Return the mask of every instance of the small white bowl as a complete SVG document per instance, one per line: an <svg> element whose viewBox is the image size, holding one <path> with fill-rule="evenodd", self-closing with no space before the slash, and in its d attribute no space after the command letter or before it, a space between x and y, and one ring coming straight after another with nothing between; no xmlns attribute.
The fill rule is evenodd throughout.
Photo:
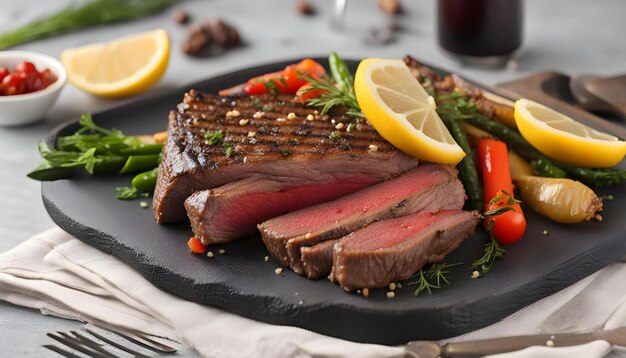
<svg viewBox="0 0 626 358"><path fill-rule="evenodd" d="M39 72L47 68L56 76L57 80L46 88L35 92L25 94L9 96L0 96L0 126L15 126L24 125L42 119L58 98L67 80L67 74L62 64L54 58L40 53L25 51L0 51L0 67L7 67L11 73L20 62L27 61L33 63Z"/></svg>

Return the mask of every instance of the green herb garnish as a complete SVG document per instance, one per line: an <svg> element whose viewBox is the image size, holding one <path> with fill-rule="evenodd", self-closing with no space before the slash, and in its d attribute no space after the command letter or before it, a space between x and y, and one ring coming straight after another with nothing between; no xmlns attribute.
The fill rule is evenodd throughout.
<svg viewBox="0 0 626 358"><path fill-rule="evenodd" d="M441 288L443 284L449 285L448 275L450 272L450 268L461 265L462 263L447 264L445 263L436 263L431 265L428 269L422 268L411 277L418 280L411 282L407 285L418 285L414 293L416 297L425 290L430 294L432 294L432 290Z"/></svg>
<svg viewBox="0 0 626 358"><path fill-rule="evenodd" d="M218 143L222 140L224 136L222 130L218 131L204 133L205 143L212 146Z"/></svg>
<svg viewBox="0 0 626 358"><path fill-rule="evenodd" d="M324 115L334 107L341 106L347 107L347 115L360 118L365 118L356 99L353 83L353 78L347 67L335 52L329 56L329 63L331 71L331 78L321 79L317 79L310 77L302 77L312 85L306 92L319 90L323 93L319 97L308 100L307 104L311 106L321 107L320 115Z"/></svg>
<svg viewBox="0 0 626 358"><path fill-rule="evenodd" d="M101 128L95 124L91 115L88 113L81 115L79 121L80 128L72 135L62 136L57 139L56 149L43 142L39 146L39 151L44 161L32 172L26 175L36 180L46 181L62 179L71 177L83 170L90 175L102 173L135 173L158 166L163 145L159 144L144 143L135 136L128 136L118 130ZM154 184L141 186L141 190L135 188L119 188L116 196L121 199L134 199L141 192L150 193L154 188Z"/></svg>
<svg viewBox="0 0 626 358"><path fill-rule="evenodd" d="M233 147L231 143L226 143L224 144L225 152L225 156L227 157L231 157L233 155L234 151Z"/></svg>
<svg viewBox="0 0 626 358"><path fill-rule="evenodd" d="M130 200L138 198L140 194L139 190L133 187L117 187L116 189L117 195L116 193L116 198L122 200Z"/></svg>
<svg viewBox="0 0 626 358"><path fill-rule="evenodd" d="M341 133L337 130L332 132L331 132L328 137L333 140L339 139L341 137Z"/></svg>
<svg viewBox="0 0 626 358"><path fill-rule="evenodd" d="M397 212L397 209L402 207L406 205L408 201L409 200L405 199L392 206L390 210L393 217L395 217Z"/></svg>
<svg viewBox="0 0 626 358"><path fill-rule="evenodd" d="M41 18L16 29L0 34L0 50L23 43L77 30L88 27L110 23L141 18L159 12L181 0L95 0L80 6L72 5L52 15Z"/></svg>
<svg viewBox="0 0 626 358"><path fill-rule="evenodd" d="M480 269L484 273L488 273L495 261L504 258L505 249L503 249L497 241L493 232L493 228L494 222L492 219L489 223L489 226L487 230L489 237L489 241L483 245L483 256L479 259L475 261L471 264L470 268L475 269Z"/></svg>

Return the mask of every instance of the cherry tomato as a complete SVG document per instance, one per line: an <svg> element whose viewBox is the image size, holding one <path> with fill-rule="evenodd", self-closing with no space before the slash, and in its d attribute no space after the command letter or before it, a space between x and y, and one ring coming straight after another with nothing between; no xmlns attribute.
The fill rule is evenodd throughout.
<svg viewBox="0 0 626 358"><path fill-rule="evenodd" d="M309 77L318 78L326 74L323 66L311 59L305 59L298 63L287 66L281 72L275 72L249 79L244 88L245 92L250 95L256 95L266 93L279 94L277 93L290 94L294 94L304 85L308 83L303 77Z"/></svg>
<svg viewBox="0 0 626 358"><path fill-rule="evenodd" d="M23 94L38 91L44 89L57 80L56 76L47 68L40 73L32 62L24 61L17 65L15 70L12 74L6 67L0 67L0 95L6 95L6 96Z"/></svg>
<svg viewBox="0 0 626 358"><path fill-rule="evenodd" d="M3 94L8 96L13 95L17 95L25 93L26 85L23 78L19 74L13 73L8 75L4 78L2 82Z"/></svg>
<svg viewBox="0 0 626 358"><path fill-rule="evenodd" d="M21 74L24 78L24 79L26 86L25 93L29 93L41 90L41 89L46 88L43 86L43 82L39 73L37 72L33 72L35 73L21 73Z"/></svg>
<svg viewBox="0 0 626 358"><path fill-rule="evenodd" d="M323 66L310 58L306 58L294 66L296 70L309 75L314 78L318 78L325 75L325 70Z"/></svg>
<svg viewBox="0 0 626 358"><path fill-rule="evenodd" d="M0 67L0 84L4 78L5 77L10 73L8 69L4 67Z"/></svg>
<svg viewBox="0 0 626 358"><path fill-rule="evenodd" d="M46 88L56 81L56 77L51 71L51 70L46 68L41 72L40 73L40 77L42 81L43 85L42 89Z"/></svg>
<svg viewBox="0 0 626 358"><path fill-rule="evenodd" d="M250 95L257 95L267 93L277 94L280 93L286 93L284 90L284 79L281 74L281 72L274 72L264 75L255 77L249 80L244 88L245 92Z"/></svg>
<svg viewBox="0 0 626 358"><path fill-rule="evenodd" d="M38 72L34 64L30 62L24 61L17 65L15 72L30 74L31 73L36 73Z"/></svg>
<svg viewBox="0 0 626 358"><path fill-rule="evenodd" d="M319 89L310 90L314 86L310 83L308 83L299 88L294 99L296 102L303 103L311 99L319 97L323 92L323 90Z"/></svg>

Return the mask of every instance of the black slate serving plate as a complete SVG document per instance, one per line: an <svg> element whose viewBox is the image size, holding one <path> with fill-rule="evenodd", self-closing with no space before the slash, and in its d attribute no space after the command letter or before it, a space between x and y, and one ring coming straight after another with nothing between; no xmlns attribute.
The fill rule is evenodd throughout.
<svg viewBox="0 0 626 358"><path fill-rule="evenodd" d="M469 263L481 256L485 235L480 229L445 259L447 263L465 262L452 270L449 286L415 297L413 287L404 282L394 299L386 299L384 290L373 290L367 298L346 292L326 280L312 281L286 270L281 276L276 274L277 263L272 260L265 262L266 251L258 236L235 243L211 248L215 256L191 255L185 246L191 233L188 223L172 225L159 225L154 222L151 210L141 208L138 201L115 200L115 187L128 185L130 177L98 176L42 183L42 194L45 206L53 220L62 228L86 243L115 256L136 270L158 287L189 300L218 307L243 316L270 323L297 326L340 338L361 342L388 344L401 344L413 339L438 339L454 336L489 325L525 306L561 289L626 255L626 231L624 209L626 202L626 185L598 191L599 195L613 193L614 200L605 202L602 222L588 222L572 225L555 224L525 208L528 225L526 234L520 243L506 248L506 259L497 263L489 274L478 279L470 279ZM168 112L181 100L184 92L191 88L215 93L219 90L244 82L252 76L279 70L297 59L243 70L203 81L155 98L146 99L93 115L94 119L101 126L118 128L130 134L143 134L163 130L166 126ZM79 128L76 122L59 127L46 139L51 143L60 135L68 134ZM351 67L356 67L357 61L348 61ZM217 254L220 248L226 249L226 254Z"/></svg>

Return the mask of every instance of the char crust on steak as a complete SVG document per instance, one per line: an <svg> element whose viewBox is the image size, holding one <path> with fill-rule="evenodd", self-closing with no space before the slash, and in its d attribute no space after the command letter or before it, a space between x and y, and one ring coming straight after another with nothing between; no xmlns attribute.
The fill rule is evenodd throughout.
<svg viewBox="0 0 626 358"><path fill-rule="evenodd" d="M236 227L246 233L263 220L297 208L318 203L398 175L416 166L417 160L399 151L379 136L375 130L364 121L359 123L339 110L332 111L328 118L321 116L314 108L293 102L291 96L284 95L238 96L220 96L191 91L184 95L184 101L169 115L168 138L164 148L153 200L154 213L157 222L164 223L182 221L187 217L183 202L194 193L188 202L189 216L196 228L204 225L204 231L214 230L206 221L216 217L212 208L228 209L231 217L248 215L249 210L240 210L242 202L253 194L259 194L262 200L256 202L259 211L266 211L267 215L252 225L250 220L235 221L216 238L219 243L241 238L223 234ZM265 195L269 193L284 193L290 190L301 194L283 197L290 204L274 205ZM224 134L222 142L211 145L205 141L204 133L220 131ZM312 190L306 191L301 188L321 185L333 195L320 195ZM246 185L246 180L265 182L260 192L250 185ZM203 235L206 242L213 240L209 232ZM378 146L378 151L367 150L371 144ZM194 194L207 189L212 191ZM353 131L346 131L349 125Z"/></svg>

